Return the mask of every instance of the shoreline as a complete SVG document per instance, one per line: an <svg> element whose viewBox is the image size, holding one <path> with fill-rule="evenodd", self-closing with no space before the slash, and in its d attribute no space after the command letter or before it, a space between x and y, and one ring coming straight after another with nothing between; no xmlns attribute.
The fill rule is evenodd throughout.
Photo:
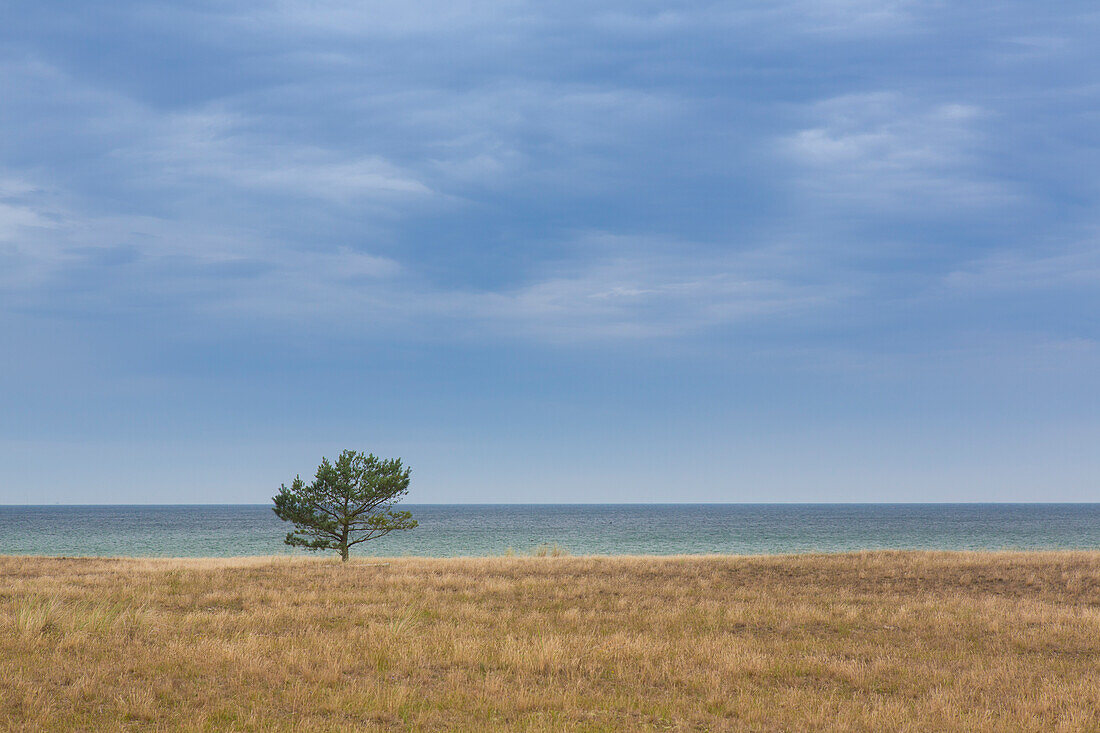
<svg viewBox="0 0 1100 733"><path fill-rule="evenodd" d="M1053 555L1051 556L1094 555L1100 560L1100 547L1095 548L991 549L949 549L895 548L842 551L816 551L781 553L746 553L618 554L572 554L566 551L559 554L514 553L479 555L353 555L346 564L352 564L404 561L417 561L540 560L643 560L662 561L705 560L760 560L830 558L857 558L871 556L938 556L961 557ZM218 561L255 563L266 562L291 564L295 563L340 562L338 556L291 554L257 555L166 556L152 555L45 555L0 553L0 560L97 560L186 562L190 561L206 563Z"/></svg>

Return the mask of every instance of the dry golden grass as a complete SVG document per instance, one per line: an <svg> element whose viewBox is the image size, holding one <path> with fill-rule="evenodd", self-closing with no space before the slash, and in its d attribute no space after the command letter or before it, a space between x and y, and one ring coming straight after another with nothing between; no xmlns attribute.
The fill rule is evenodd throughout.
<svg viewBox="0 0 1100 733"><path fill-rule="evenodd" d="M364 559L348 563L303 559L194 560L0 558L0 724L10 729L158 729L641 730L1099 730L1100 719L1100 553L1070 553L867 553L835 556L631 558L516 557L484 559Z"/></svg>

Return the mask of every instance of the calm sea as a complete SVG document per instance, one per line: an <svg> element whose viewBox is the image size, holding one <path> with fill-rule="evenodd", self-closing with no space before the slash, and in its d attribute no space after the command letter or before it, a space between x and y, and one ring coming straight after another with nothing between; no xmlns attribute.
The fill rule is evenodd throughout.
<svg viewBox="0 0 1100 733"><path fill-rule="evenodd" d="M744 554L854 551L864 549L1043 549L1100 548L1100 504L723 504L615 505L409 505L421 527L359 546L361 554L449 556L527 553L544 544L557 544L574 554L672 554L723 553ZM177 505L169 506L0 506L0 554L115 556L238 556L291 554L281 540L289 528L276 518L269 505Z"/></svg>

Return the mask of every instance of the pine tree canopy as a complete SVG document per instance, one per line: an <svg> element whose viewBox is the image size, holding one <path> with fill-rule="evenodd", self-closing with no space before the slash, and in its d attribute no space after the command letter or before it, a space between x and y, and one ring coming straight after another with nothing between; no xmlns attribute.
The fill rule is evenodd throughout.
<svg viewBox="0 0 1100 733"><path fill-rule="evenodd" d="M402 465L401 459L381 459L371 454L344 450L334 464L323 458L312 483L307 484L297 475L289 488L284 484L274 499L274 511L279 518L293 523L295 530L286 534L285 543L310 550L335 550L345 562L352 546L386 535L392 531L414 529L418 524L409 511L395 511L394 506L407 492L410 481L410 469Z"/></svg>

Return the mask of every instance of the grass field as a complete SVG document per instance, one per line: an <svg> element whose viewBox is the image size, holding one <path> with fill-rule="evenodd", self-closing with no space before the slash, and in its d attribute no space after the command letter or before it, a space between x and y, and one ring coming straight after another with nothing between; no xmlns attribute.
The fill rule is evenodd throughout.
<svg viewBox="0 0 1100 733"><path fill-rule="evenodd" d="M879 553L791 557L393 559L339 562L305 559L192 560L0 558L0 725L13 730L146 728L190 729L603 730L1100 730L1100 553Z"/></svg>

